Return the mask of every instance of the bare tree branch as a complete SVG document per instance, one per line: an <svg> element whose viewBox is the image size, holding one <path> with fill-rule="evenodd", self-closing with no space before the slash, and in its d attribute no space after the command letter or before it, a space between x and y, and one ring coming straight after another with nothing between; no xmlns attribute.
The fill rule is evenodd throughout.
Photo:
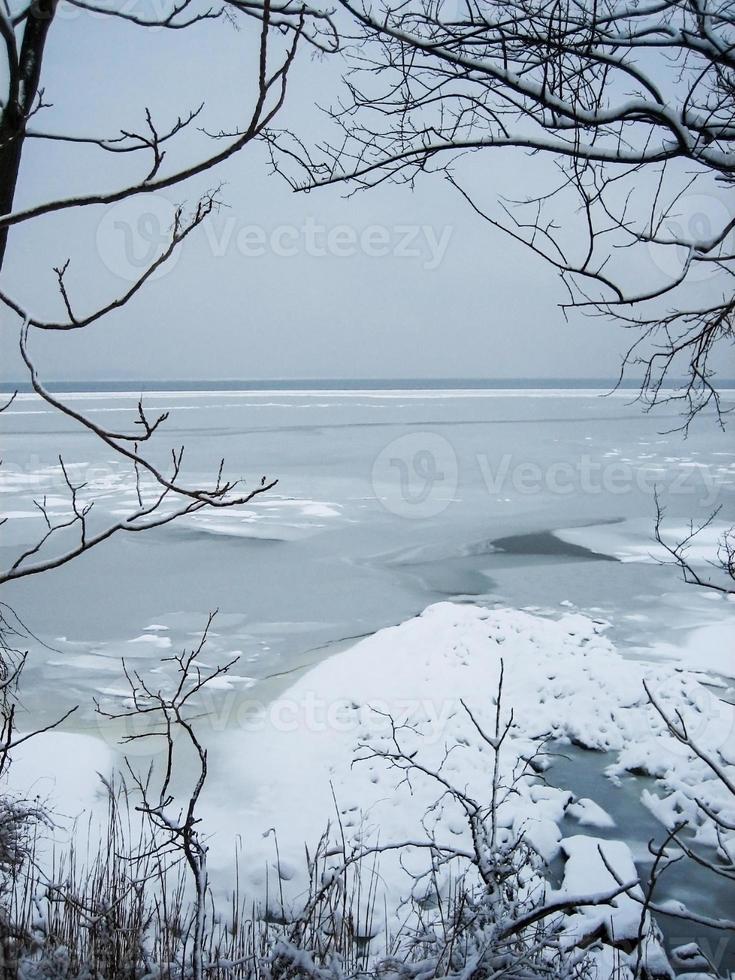
<svg viewBox="0 0 735 980"><path fill-rule="evenodd" d="M558 271L566 298L559 306L617 322L636 332L622 370L643 369L641 392L646 403L681 402L686 424L706 407L722 414L715 383L717 356L733 342L734 213L726 202L735 177L735 17L730 4L717 0L584 4L574 0L492 0L481 4L474 0L386 0L378 6L361 0L340 0L342 8L353 20L343 94L326 109L336 128L336 136L313 148L287 129L267 132L274 167L299 191L335 183L348 185L350 193L390 181L412 185L427 172L444 176L481 219L526 246ZM464 163L475 153L514 151L551 158L560 174L558 183L513 201L497 200L497 188ZM680 219L693 195L705 195L713 213L691 227ZM712 283L704 302L696 285L703 277Z"/></svg>

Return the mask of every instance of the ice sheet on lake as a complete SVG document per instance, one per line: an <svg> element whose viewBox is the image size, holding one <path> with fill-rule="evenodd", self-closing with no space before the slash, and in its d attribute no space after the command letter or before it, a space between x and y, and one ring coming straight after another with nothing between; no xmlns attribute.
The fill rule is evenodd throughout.
<svg viewBox="0 0 735 980"><path fill-rule="evenodd" d="M654 537L652 521L643 517L601 524L557 529L552 533L564 542L585 548L598 554L603 554L623 562L647 562L654 563L671 561L671 557ZM722 520L714 520L698 534L687 549L687 560L696 565L706 565L716 556L718 545L723 535L732 525ZM661 535L665 543L673 547L690 535L692 529L684 523L669 523L662 527Z"/></svg>

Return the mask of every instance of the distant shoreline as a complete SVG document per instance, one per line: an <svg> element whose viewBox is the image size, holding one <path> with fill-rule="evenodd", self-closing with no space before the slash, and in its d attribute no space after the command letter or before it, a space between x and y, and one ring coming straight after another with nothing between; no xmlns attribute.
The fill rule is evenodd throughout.
<svg viewBox="0 0 735 980"><path fill-rule="evenodd" d="M589 389L610 391L616 388L633 391L639 388L641 382L629 378L619 384L612 378L515 378L495 379L473 378L397 378L393 379L251 379L236 380L186 379L165 380L159 379L92 380L47 382L49 391L64 393L170 392L190 392L213 391L221 392L262 391L362 391L513 390L566 390ZM26 380L17 382L0 381L0 392L9 393L16 391L27 394L33 390ZM719 383L720 390L735 389L735 380L725 379Z"/></svg>

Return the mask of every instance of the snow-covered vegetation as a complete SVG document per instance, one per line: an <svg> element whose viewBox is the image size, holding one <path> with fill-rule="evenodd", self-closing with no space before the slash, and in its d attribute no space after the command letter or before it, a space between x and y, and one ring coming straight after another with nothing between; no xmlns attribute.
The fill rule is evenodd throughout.
<svg viewBox="0 0 735 980"><path fill-rule="evenodd" d="M280 732L272 725L247 737L252 804L247 813L233 812L219 790L206 794L207 753L197 735L195 719L206 684L225 677L229 667L201 670L202 645L175 658L160 688L153 689L132 672L128 698L98 707L103 716L151 716L145 739L164 740L164 764L141 773L132 758L127 773L104 777L104 801L85 827L63 828L63 819L13 792L12 745L25 737L13 732L12 687L7 686L0 898L5 965L24 977L210 976L295 977L473 977L672 976L657 917L663 914L728 931L735 923L659 896L659 880L669 864L688 859L732 880L735 845L735 760L731 756L735 709L727 705L716 723L708 716L696 675L669 666L625 660L605 637L606 624L572 612L554 619L508 609L442 602L402 626L382 631L314 667L274 702L272 716L294 720ZM610 778L636 771L654 779L643 800L662 824L647 863L614 833L615 821L595 802L554 783L554 760L567 744L608 754ZM178 800L171 791L172 776L189 744L199 765L188 763L190 791ZM223 884L234 864L237 869L230 896ZM244 846L235 849L235 828L244 836ZM36 736L37 744L57 737L53 732Z"/></svg>

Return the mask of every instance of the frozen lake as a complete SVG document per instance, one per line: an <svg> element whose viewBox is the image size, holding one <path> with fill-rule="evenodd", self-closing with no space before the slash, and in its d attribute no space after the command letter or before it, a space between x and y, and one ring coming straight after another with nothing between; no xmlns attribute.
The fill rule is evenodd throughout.
<svg viewBox="0 0 735 980"><path fill-rule="evenodd" d="M281 846L299 854L305 834L318 837L332 800L322 785L330 759L351 736L338 728L285 728L269 709L292 706L290 686L311 666L381 628L402 622L444 599L508 607L511 620L518 609L557 617L578 609L599 624L624 659L680 663L695 670L697 734L717 746L731 742L731 718L721 701L733 701L732 603L682 583L679 573L652 560L656 486L674 531L719 509L717 530L734 517L735 451L713 419L702 419L685 441L675 413L644 414L627 391L610 396L577 387L566 390L362 390L161 392L145 396L149 413L171 412L158 452L185 444L189 484L200 485L225 456L227 472L257 485L262 475L279 478L277 488L239 511L207 512L143 535L118 536L64 568L5 586L3 596L36 635L18 709L21 728L52 720L75 703L81 707L59 734L45 740L28 770L29 792L49 795L62 813L74 814L100 800L96 772L105 772L129 728L96 717L93 698L115 706L127 694L120 659L155 685L174 667L161 658L195 645L211 610L220 610L201 659L211 665L241 657L230 674L205 690L198 702L198 732L210 749L204 823L212 835L210 861L216 882L230 882L233 840L241 834L249 857L247 884L257 895L269 851L263 830L280 820ZM60 452L74 480L87 482L98 521L127 512L135 499L132 478L100 444L72 428L32 396L21 396L2 418L1 510L12 518L3 528L6 561L42 534L42 520L31 501L42 498L57 516L68 507L57 459ZM590 796L616 817L609 836L625 839L640 867L646 866L645 841L659 826L639 800L652 781L628 774L617 787L604 776L616 753L588 753L572 747L550 770L550 784ZM120 429L129 423L136 396L109 392L66 395L75 407ZM397 639L387 671L383 636L382 668L364 664L359 691L391 697L408 694L394 650L408 652ZM706 881L675 878L674 892L690 893L714 916L726 897ZM537 642L554 663L540 672L554 679L562 657L542 638L549 622L531 617L520 652ZM535 677L521 671L517 693L531 719L545 698L534 700ZM155 757L147 739L127 746L142 767ZM662 925L672 946L690 938L675 919ZM566 717L590 709L583 696L565 701ZM700 928L695 939L715 951L719 937ZM483 704L494 694L479 682L469 694ZM403 801L394 831L404 833L410 807ZM604 717L624 718L628 695ZM179 767L176 792L186 792L188 769ZM447 650L427 644L427 666ZM321 690L308 690L317 707L330 704ZM575 834L577 824L564 817L560 832ZM416 620L402 628L408 638L423 627ZM435 677L432 697L449 697ZM293 795L299 800L298 819L290 812ZM353 773L347 762L332 775Z"/></svg>
<svg viewBox="0 0 735 980"><path fill-rule="evenodd" d="M24 704L44 718L73 703L82 704L77 725L94 729L91 695L119 688L121 656L154 668L161 653L191 643L212 609L219 609L208 656L213 661L240 653L240 690L265 699L300 667L314 662L349 639L404 620L441 598L464 597L554 613L567 604L611 621L613 640L632 656L651 656L651 648L685 644L688 631L716 620L723 605L713 596L683 585L676 572L645 560L654 514L652 490L656 484L672 521L679 526L722 506L721 518L734 515L735 454L731 440L711 419L701 419L687 438L670 430L680 422L673 410L645 415L628 390L603 398L601 390L416 390L204 391L149 393L144 400L150 413L171 411L158 443L162 452L185 443L188 479L193 483L214 472L222 455L228 472L257 484L263 474L280 479L276 489L242 511L205 513L144 535L118 536L63 569L6 586L3 597L53 651L36 645L28 670ZM121 513L133 493L130 476L103 446L52 413L32 395L22 395L2 418L2 510L15 518L4 527L5 555L40 532L41 521L30 500L45 494L60 514L66 506L56 458L60 451L76 478L88 480L97 513ZM66 395L76 407L119 427L130 423L137 395L107 392Z"/></svg>

